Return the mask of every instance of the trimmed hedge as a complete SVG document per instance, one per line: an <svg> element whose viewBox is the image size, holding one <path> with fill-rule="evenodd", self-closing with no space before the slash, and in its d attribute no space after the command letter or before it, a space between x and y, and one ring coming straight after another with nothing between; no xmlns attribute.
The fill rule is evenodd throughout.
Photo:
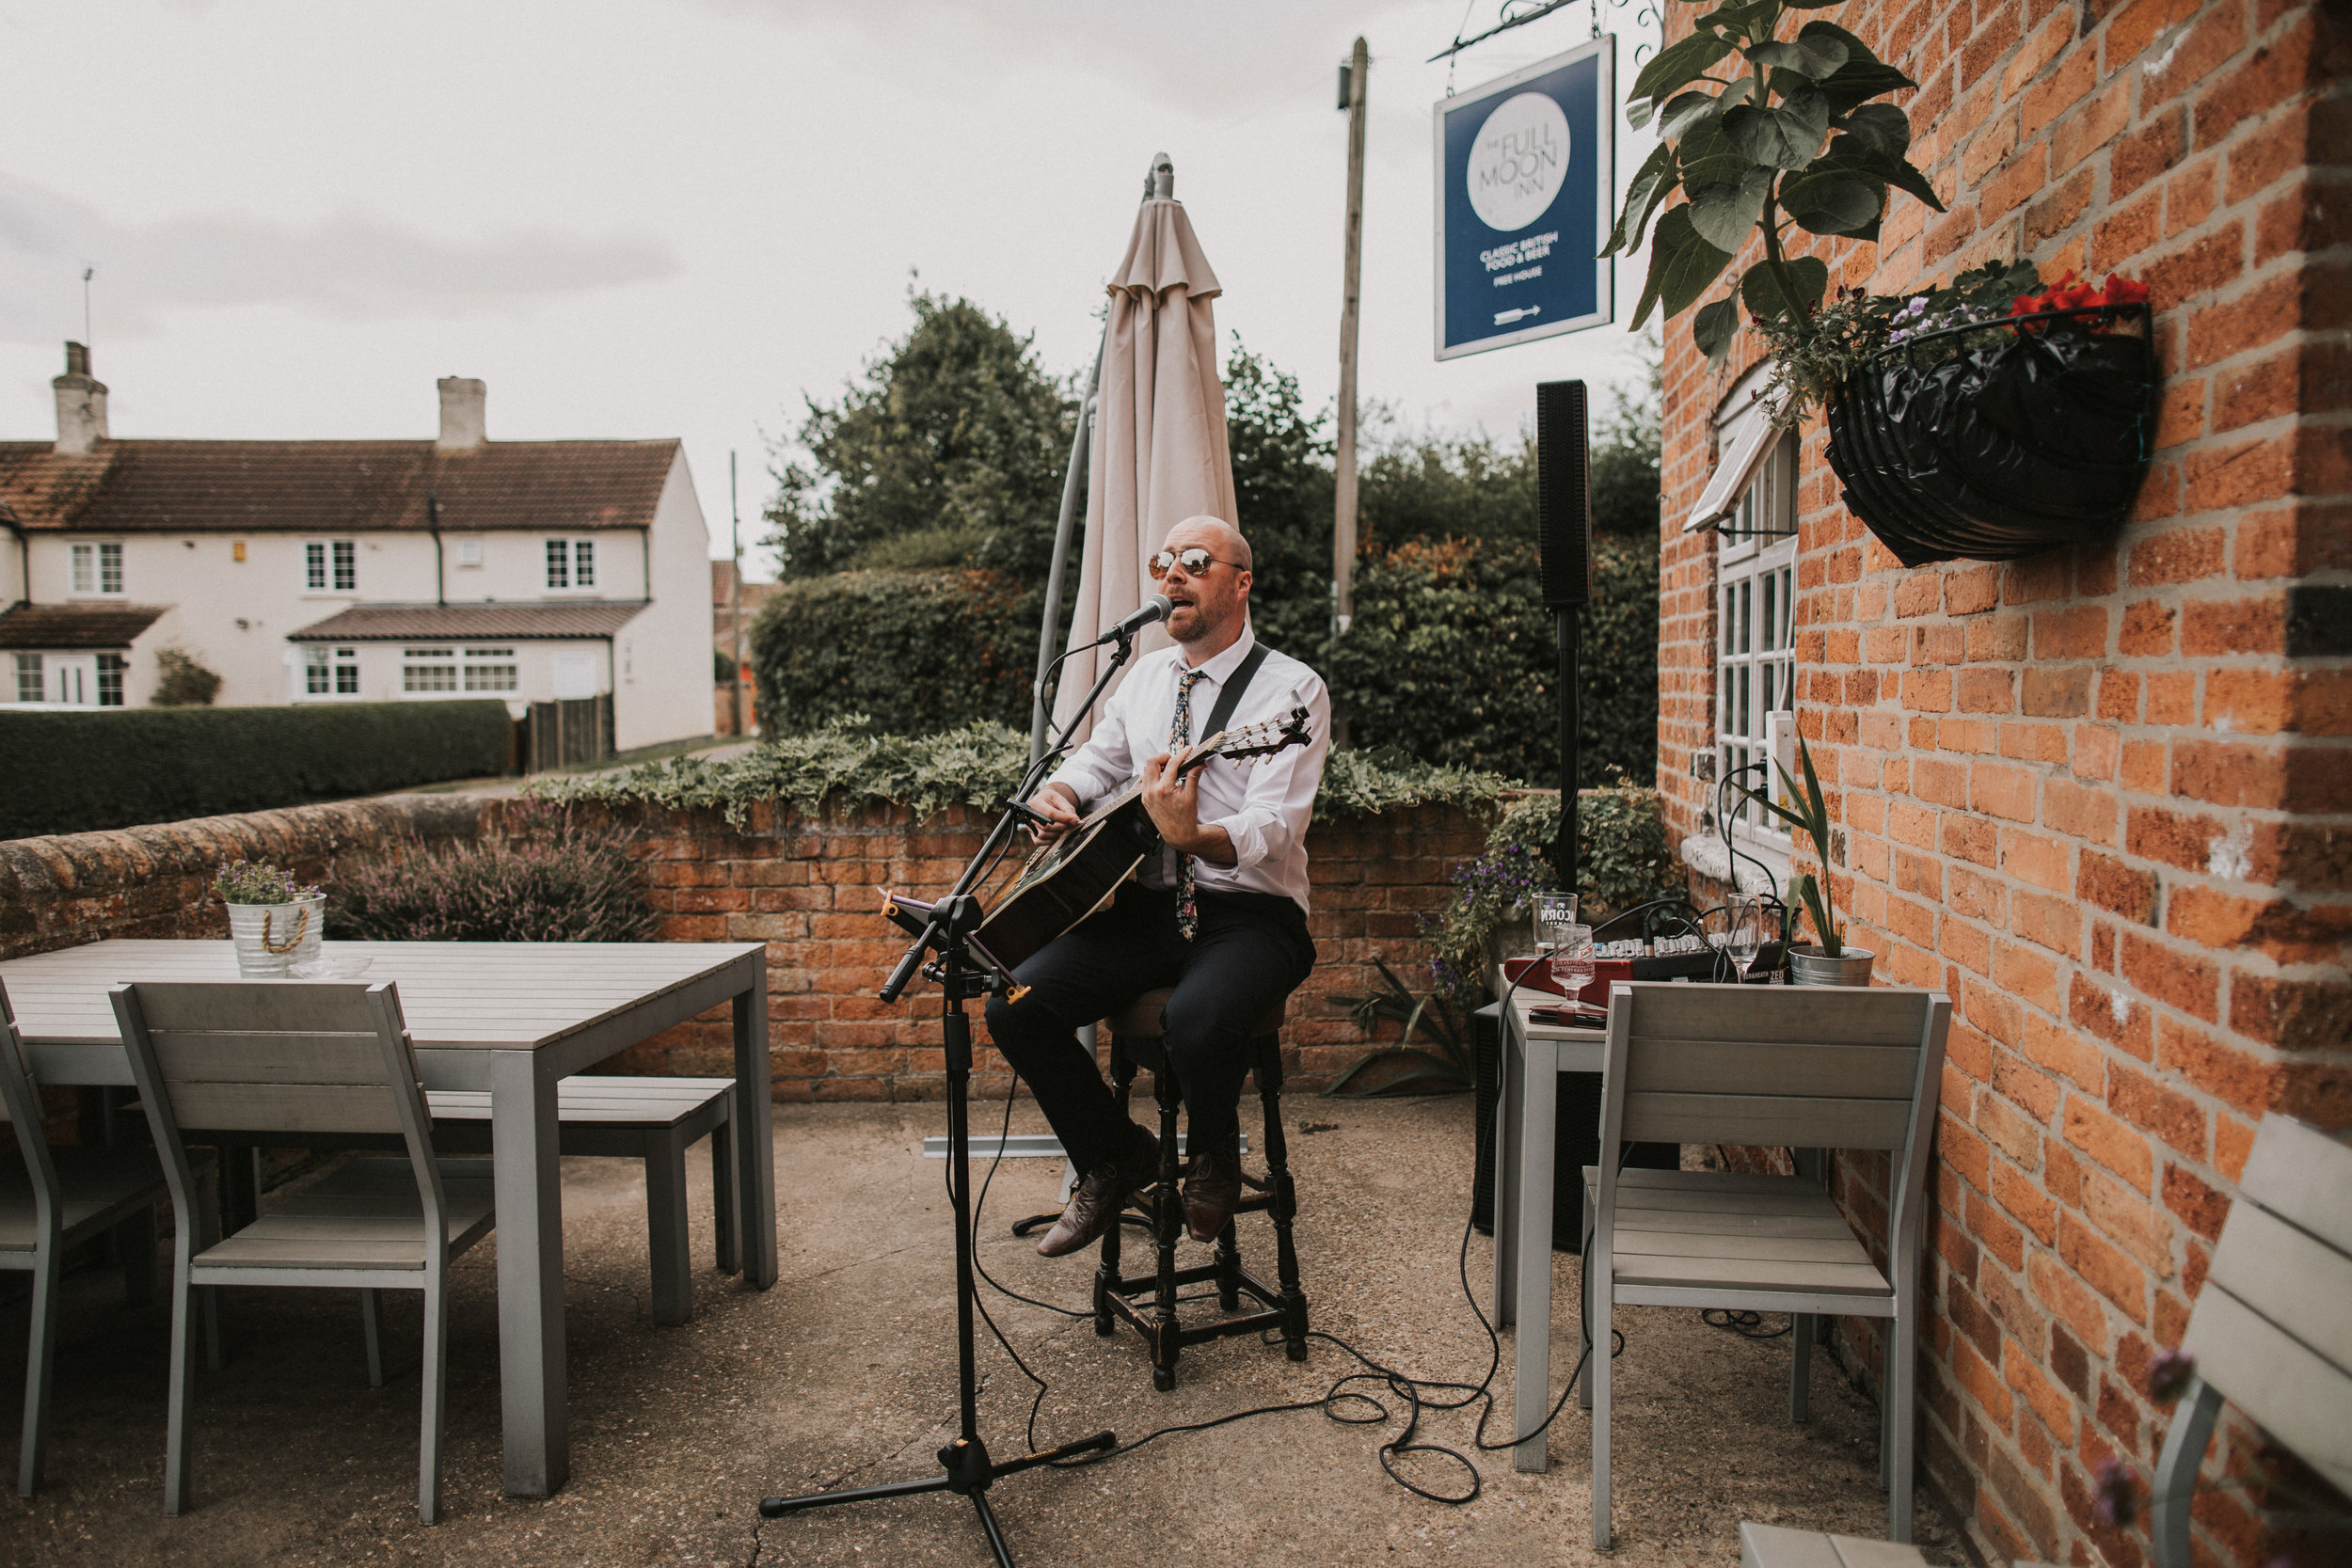
<svg viewBox="0 0 2352 1568"><path fill-rule="evenodd" d="M75 832L278 808L373 794L427 783L505 773L513 754L514 726L502 701L467 701L13 713L0 707L0 839Z"/></svg>
<svg viewBox="0 0 2352 1568"><path fill-rule="evenodd" d="M749 628L749 657L756 676L761 726L770 735L810 734L844 718L859 718L882 734L923 735L992 720L1027 732L1042 593L980 569L857 570L781 583L764 602Z"/></svg>

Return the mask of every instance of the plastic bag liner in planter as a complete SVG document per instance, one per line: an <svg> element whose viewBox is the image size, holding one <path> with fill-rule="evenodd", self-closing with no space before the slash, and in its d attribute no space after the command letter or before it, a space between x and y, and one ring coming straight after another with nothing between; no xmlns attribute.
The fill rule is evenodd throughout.
<svg viewBox="0 0 2352 1568"><path fill-rule="evenodd" d="M1829 462L1844 485L1844 502L1908 568L1949 558L2005 560L2108 536L2128 515L2152 457L2158 382L2144 306L2079 308L1929 333L1881 353L1847 380L1828 404ZM2002 341L1930 360L1928 344L2000 330ZM2136 320L2139 334L2090 331L2074 319L2086 315Z"/></svg>

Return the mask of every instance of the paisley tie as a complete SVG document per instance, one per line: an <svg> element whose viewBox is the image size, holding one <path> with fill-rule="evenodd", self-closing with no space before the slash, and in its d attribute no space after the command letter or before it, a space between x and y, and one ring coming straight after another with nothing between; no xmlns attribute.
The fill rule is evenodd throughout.
<svg viewBox="0 0 2352 1568"><path fill-rule="evenodd" d="M1186 942L1194 940L1198 926L1198 918L1193 857L1180 852L1177 917L1180 933ZM1169 747L1171 753L1180 752L1191 741L1189 701L1191 687L1207 673L1200 669L1186 669L1181 673L1171 722Z"/></svg>

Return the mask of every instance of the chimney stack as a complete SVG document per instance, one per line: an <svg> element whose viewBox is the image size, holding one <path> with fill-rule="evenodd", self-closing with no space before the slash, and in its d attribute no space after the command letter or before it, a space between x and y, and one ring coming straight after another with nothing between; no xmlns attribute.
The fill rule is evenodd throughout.
<svg viewBox="0 0 2352 1568"><path fill-rule="evenodd" d="M486 443L485 414L486 389L485 381L476 378L446 377L438 380L440 420L437 447L443 450L469 450Z"/></svg>
<svg viewBox="0 0 2352 1568"><path fill-rule="evenodd" d="M67 359L66 372L53 380L56 408L57 431L56 452L63 454L86 453L99 441L108 437L107 388L90 375L88 349L82 342L69 341L65 344Z"/></svg>

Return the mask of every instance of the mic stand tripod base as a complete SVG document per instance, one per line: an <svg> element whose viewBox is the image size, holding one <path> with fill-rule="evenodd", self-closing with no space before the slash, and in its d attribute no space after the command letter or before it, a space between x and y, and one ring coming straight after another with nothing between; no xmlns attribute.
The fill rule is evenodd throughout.
<svg viewBox="0 0 2352 1568"><path fill-rule="evenodd" d="M1106 1450L1116 1446L1115 1433L1105 1431L1076 1441L1000 1464L992 1461L981 1439L958 1439L937 1453L944 1473L937 1477L862 1488L845 1489L793 1497L770 1497L758 1504L761 1516L773 1518L814 1508L946 1491L970 1497L996 1560L1004 1568L1012 1568L1012 1560L986 1496L986 1489L998 1478L1085 1453Z"/></svg>

